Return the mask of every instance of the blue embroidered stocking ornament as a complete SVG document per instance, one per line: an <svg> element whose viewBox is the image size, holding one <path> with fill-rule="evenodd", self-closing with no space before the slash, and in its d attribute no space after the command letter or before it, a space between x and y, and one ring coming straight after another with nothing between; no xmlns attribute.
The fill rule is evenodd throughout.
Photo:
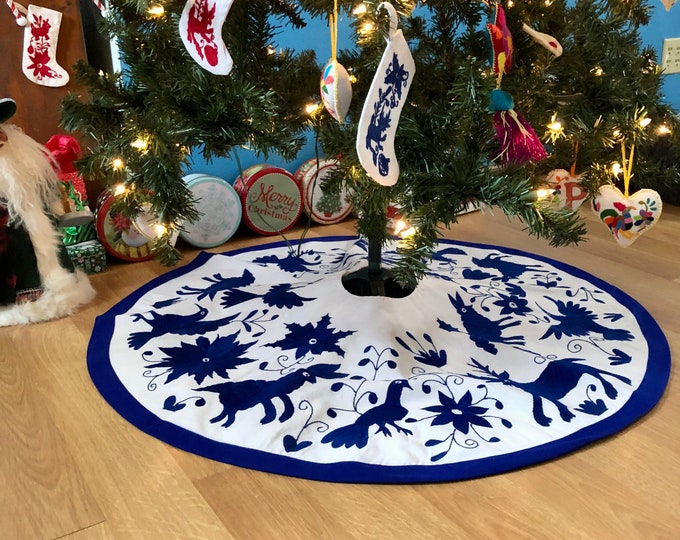
<svg viewBox="0 0 680 540"><path fill-rule="evenodd" d="M394 185L399 177L399 167L394 148L394 139L400 115L411 85L415 71L415 63L401 29L397 29L398 18L395 8L387 2L383 2L377 7L386 9L390 16L390 29L387 45L372 83L359 121L356 147L360 163L370 177L379 184L387 186Z"/></svg>

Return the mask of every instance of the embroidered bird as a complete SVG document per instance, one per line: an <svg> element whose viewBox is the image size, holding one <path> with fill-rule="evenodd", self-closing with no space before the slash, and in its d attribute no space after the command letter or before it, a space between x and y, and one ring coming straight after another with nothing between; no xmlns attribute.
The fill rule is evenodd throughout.
<svg viewBox="0 0 680 540"><path fill-rule="evenodd" d="M389 384L384 403L375 406L363 413L351 424L340 427L330 432L322 438L321 443L329 443L335 448L343 446L347 448L354 446L361 449L367 445L369 437L369 431L373 425L377 427L376 434L381 433L387 437L393 435L387 426L391 426L399 432L410 436L413 432L400 426L395 423L404 418L409 410L401 404L401 395L404 388L412 389L407 380L403 379L396 379Z"/></svg>
<svg viewBox="0 0 680 540"><path fill-rule="evenodd" d="M133 322L145 321L151 328L151 330L134 332L128 336L128 345L137 351L152 339L167 334L190 335L202 335L210 331L214 331L231 322L238 314L233 315L217 320L203 320L209 314L208 309L197 304L198 311L185 315L173 313L161 314L155 311L150 311L146 317L144 313L132 313Z"/></svg>
<svg viewBox="0 0 680 540"><path fill-rule="evenodd" d="M611 328L603 326L597 321L598 315L585 307L570 300L566 302L544 297L554 303L558 310L559 314L553 314L542 308L541 309L556 323L551 325L540 339L545 339L552 336L560 340L563 335L569 337L577 337L588 336L593 333L599 333L605 340L622 341L629 341L633 339L633 335L624 328Z"/></svg>

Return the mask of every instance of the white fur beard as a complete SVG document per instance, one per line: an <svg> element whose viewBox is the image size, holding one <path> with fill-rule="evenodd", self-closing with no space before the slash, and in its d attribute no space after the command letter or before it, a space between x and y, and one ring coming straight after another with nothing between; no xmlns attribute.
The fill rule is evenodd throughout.
<svg viewBox="0 0 680 540"><path fill-rule="evenodd" d="M1 127L9 139L0 148L0 198L6 202L12 226L24 226L33 245L43 289L43 295L36 301L0 309L0 326L37 322L60 317L72 313L77 306L89 301L95 294L84 272L79 271L73 273L62 267L59 261L59 250L63 249L61 233L52 222L48 213L56 213L60 202L59 180L53 168L53 160L47 149L25 134L16 126L5 124Z"/></svg>
<svg viewBox="0 0 680 540"><path fill-rule="evenodd" d="M60 198L59 187L59 180L53 166L54 160L46 148L27 135L19 127L9 124L5 124L1 127L8 139L0 148L0 197L7 202L11 221L20 220L25 211L32 207L45 208L51 211L57 209Z"/></svg>

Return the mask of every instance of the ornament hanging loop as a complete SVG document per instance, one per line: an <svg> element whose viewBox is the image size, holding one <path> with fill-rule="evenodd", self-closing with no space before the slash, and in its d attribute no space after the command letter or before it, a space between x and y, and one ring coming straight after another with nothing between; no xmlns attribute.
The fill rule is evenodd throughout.
<svg viewBox="0 0 680 540"><path fill-rule="evenodd" d="M392 39L396 33L398 29L398 15L396 10L392 4L388 2L381 2L377 7L376 11L383 9L389 14L390 20L389 33L387 37L388 41Z"/></svg>
<svg viewBox="0 0 680 540"><path fill-rule="evenodd" d="M577 160L579 148L579 143L577 139L573 144L572 149L572 164L571 166L570 173L572 177L576 177L577 176L576 172Z"/></svg>
<svg viewBox="0 0 680 540"><path fill-rule="evenodd" d="M333 13L329 17L329 23L331 38L331 60L336 62L337 58L337 48L338 26L338 7L337 0L335 0Z"/></svg>

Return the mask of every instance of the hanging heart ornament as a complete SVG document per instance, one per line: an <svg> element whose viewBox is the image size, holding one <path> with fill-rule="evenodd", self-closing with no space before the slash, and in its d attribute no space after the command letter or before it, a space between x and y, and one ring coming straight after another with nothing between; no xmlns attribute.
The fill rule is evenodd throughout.
<svg viewBox="0 0 680 540"><path fill-rule="evenodd" d="M587 197L587 192L582 188L580 180L581 175L572 175L569 171L562 169L555 169L549 173L546 179L552 190L552 201L557 208L562 208L567 207L574 211L578 209Z"/></svg>
<svg viewBox="0 0 680 540"><path fill-rule="evenodd" d="M628 247L641 235L653 227L658 221L662 211L662 200L656 191L649 189L642 189L627 197L617 188L611 184L600 187L599 194L593 200L593 210L607 227L619 245L623 247Z"/></svg>

